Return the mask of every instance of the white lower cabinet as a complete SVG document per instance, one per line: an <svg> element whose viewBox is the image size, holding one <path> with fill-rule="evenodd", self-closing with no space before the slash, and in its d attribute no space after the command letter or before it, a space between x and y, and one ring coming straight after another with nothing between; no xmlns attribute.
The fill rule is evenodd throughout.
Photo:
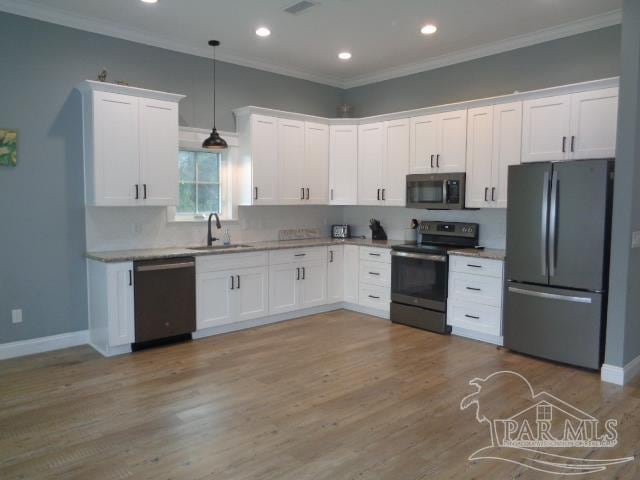
<svg viewBox="0 0 640 480"><path fill-rule="evenodd" d="M359 288L359 273L360 251L360 247L353 245L344 245L344 301L349 303L356 304L358 303Z"/></svg>
<svg viewBox="0 0 640 480"><path fill-rule="evenodd" d="M370 247L360 247L358 302L361 306L377 310L388 314L390 310L391 268L391 257L389 249L385 249Z"/></svg>
<svg viewBox="0 0 640 480"><path fill-rule="evenodd" d="M256 255L252 254L244 254L204 257L196 258L196 298L197 326L198 330L264 317L268 315L268 269L266 265L267 257L265 253ZM233 264L237 264L237 268L232 268Z"/></svg>
<svg viewBox="0 0 640 480"><path fill-rule="evenodd" d="M108 356L130 350L130 345L135 339L133 276L133 262L113 263L105 263L89 260L88 265L89 332L90 336L90 343L103 354Z"/></svg>
<svg viewBox="0 0 640 480"><path fill-rule="evenodd" d="M504 264L501 260L485 259L451 255L450 259L447 316L447 323L453 327L453 334L502 345L502 319L504 268Z"/></svg>
<svg viewBox="0 0 640 480"><path fill-rule="evenodd" d="M328 247L327 274L327 303L331 304L334 303L343 302L345 298L345 276L344 253L345 247L340 245Z"/></svg>

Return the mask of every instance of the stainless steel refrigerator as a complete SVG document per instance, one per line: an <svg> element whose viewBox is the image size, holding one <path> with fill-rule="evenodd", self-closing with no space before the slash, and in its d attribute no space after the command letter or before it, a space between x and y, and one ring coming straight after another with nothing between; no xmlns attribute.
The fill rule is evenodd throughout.
<svg viewBox="0 0 640 480"><path fill-rule="evenodd" d="M505 346L515 351L582 367L599 369L602 363L606 313L610 245L610 230L614 161L610 159L548 163L534 163L509 167L509 177L507 221L507 244L504 336Z"/></svg>

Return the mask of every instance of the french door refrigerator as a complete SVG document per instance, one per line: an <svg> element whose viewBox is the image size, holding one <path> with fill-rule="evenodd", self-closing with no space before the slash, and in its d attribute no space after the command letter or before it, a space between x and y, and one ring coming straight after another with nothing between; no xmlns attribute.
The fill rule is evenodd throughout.
<svg viewBox="0 0 640 480"><path fill-rule="evenodd" d="M504 339L506 347L518 352L591 369L599 369L602 363L606 312L610 245L610 230L614 161L610 159L548 163L536 163L511 166L509 172L507 223L506 289L505 298Z"/></svg>

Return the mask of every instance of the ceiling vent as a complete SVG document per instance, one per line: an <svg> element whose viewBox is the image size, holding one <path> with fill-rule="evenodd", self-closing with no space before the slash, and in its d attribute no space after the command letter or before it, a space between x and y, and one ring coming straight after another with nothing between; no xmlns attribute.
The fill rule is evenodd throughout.
<svg viewBox="0 0 640 480"><path fill-rule="evenodd" d="M299 14L314 6L316 4L312 1L306 0L302 0L288 7L284 11L293 15Z"/></svg>

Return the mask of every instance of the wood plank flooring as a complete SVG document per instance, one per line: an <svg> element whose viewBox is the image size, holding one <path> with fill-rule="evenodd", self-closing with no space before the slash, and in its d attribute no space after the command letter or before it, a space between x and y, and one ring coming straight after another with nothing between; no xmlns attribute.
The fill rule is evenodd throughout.
<svg viewBox="0 0 640 480"><path fill-rule="evenodd" d="M460 400L475 390L467 382L500 370L514 370L527 377L537 391L544 390L599 418L618 418L619 442L616 448L593 450L591 458L638 456L640 448L640 381L624 388L601 383L598 374L529 358L478 342L420 331L357 313L339 311L105 360L87 346L0 362L0 479L274 479L294 480L313 479L518 479L561 478L505 462L481 460L467 461L470 454L490 443L488 426L477 423L473 409L460 410ZM639 479L640 473L637 460L581 478ZM487 409L517 408L523 400L515 390L493 391L494 402Z"/></svg>

